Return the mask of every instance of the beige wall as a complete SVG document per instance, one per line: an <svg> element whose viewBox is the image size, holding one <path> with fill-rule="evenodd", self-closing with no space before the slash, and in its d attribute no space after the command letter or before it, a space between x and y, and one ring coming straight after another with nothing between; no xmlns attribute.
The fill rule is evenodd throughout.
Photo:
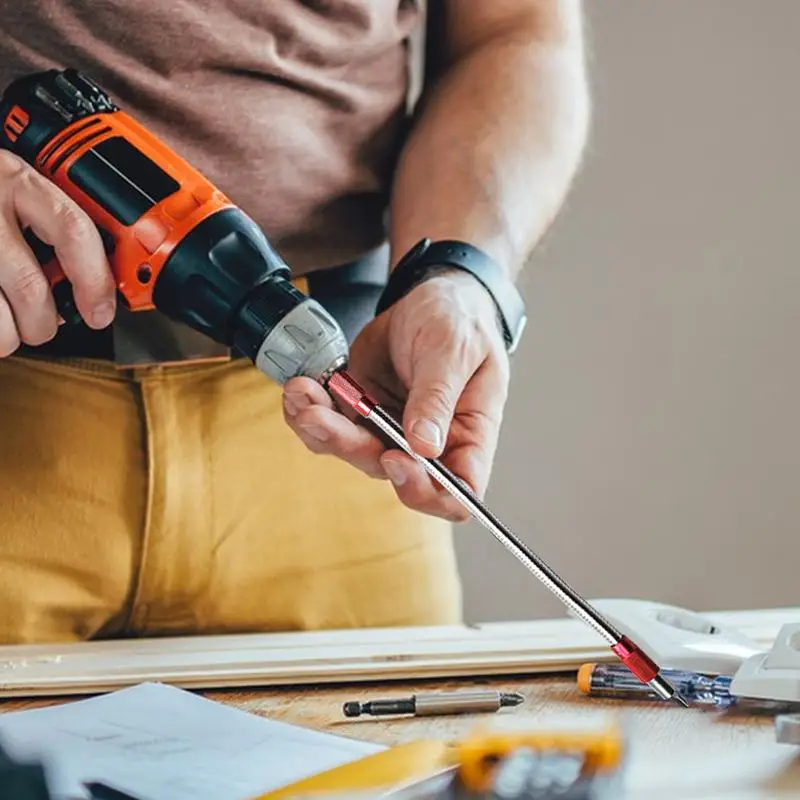
<svg viewBox="0 0 800 800"><path fill-rule="evenodd" d="M788 0L587 0L594 106L593 130L585 164L564 212L538 253L524 283L531 314L530 328L516 360L512 395L489 499L498 513L585 595L646 597L701 608L800 604L800 274L798 213L800 209L800 1ZM468 617L479 620L561 614L561 606L477 525L459 531Z"/></svg>

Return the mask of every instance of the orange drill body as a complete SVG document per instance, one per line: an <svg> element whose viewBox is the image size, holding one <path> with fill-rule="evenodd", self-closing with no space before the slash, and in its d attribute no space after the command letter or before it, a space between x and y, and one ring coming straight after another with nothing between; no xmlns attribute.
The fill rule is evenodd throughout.
<svg viewBox="0 0 800 800"><path fill-rule="evenodd" d="M167 147L154 135L123 111L117 111L92 115L74 122L42 149L33 163L36 169L51 180L78 204L102 231L108 232L114 243L109 259L119 291L127 307L134 311L154 309L153 287L169 257L186 235L208 216L222 209L233 207L231 201L201 174ZM174 192L157 201L132 223L126 224L75 180L71 171L83 159L92 156L101 163L103 148L119 146L119 139L150 159L175 182ZM45 268L52 285L65 278L57 262L50 261Z"/></svg>

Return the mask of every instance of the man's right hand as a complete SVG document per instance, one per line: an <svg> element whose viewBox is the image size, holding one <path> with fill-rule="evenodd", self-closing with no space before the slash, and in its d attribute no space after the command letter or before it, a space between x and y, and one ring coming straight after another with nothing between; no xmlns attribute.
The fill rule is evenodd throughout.
<svg viewBox="0 0 800 800"><path fill-rule="evenodd" d="M86 324L95 329L106 328L114 319L116 308L116 287L97 228L85 212L61 190L12 153L0 150L0 358L12 354L22 343L32 346L44 344L55 336L60 322L48 281L37 261L24 239L22 231L29 227L38 238L52 246L66 276L72 285L77 308Z"/></svg>

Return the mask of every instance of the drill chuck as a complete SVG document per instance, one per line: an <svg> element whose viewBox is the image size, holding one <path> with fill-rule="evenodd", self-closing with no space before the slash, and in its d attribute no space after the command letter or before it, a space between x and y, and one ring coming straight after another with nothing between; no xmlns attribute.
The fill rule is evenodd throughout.
<svg viewBox="0 0 800 800"><path fill-rule="evenodd" d="M175 249L156 282L153 293L154 304L163 312L224 344L235 347L269 377L282 385L292 377L305 376L323 382L347 361L348 345L340 326L321 305L296 289L291 282L289 269L267 240L260 228L237 208L227 208L218 211L198 225Z"/></svg>
<svg viewBox="0 0 800 800"><path fill-rule="evenodd" d="M256 364L258 369L281 385L292 377L304 376L323 382L347 361L348 345L340 326L321 305L296 289L291 282L289 269L254 222L236 208L226 208L215 213L199 225L177 247L163 269L153 291L154 304L163 312L224 344L234 347Z"/></svg>
<svg viewBox="0 0 800 800"><path fill-rule="evenodd" d="M281 385L293 377L305 376L324 384L333 372L345 366L349 355L348 343L342 329L333 317L316 301L299 292L289 281L281 277L258 285L251 291L236 320L234 331L234 342L238 349L252 360L260 371Z"/></svg>

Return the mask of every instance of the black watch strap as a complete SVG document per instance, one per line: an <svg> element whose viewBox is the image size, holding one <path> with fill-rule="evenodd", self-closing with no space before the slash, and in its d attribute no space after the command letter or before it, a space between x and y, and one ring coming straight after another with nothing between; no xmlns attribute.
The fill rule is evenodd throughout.
<svg viewBox="0 0 800 800"><path fill-rule="evenodd" d="M483 251L465 242L444 240L435 242L424 238L408 252L391 272L386 286L378 302L376 313L381 313L399 300L420 283L443 268L461 269L473 275L491 295L497 307L508 353L514 353L527 321L525 306L519 291L497 263Z"/></svg>

